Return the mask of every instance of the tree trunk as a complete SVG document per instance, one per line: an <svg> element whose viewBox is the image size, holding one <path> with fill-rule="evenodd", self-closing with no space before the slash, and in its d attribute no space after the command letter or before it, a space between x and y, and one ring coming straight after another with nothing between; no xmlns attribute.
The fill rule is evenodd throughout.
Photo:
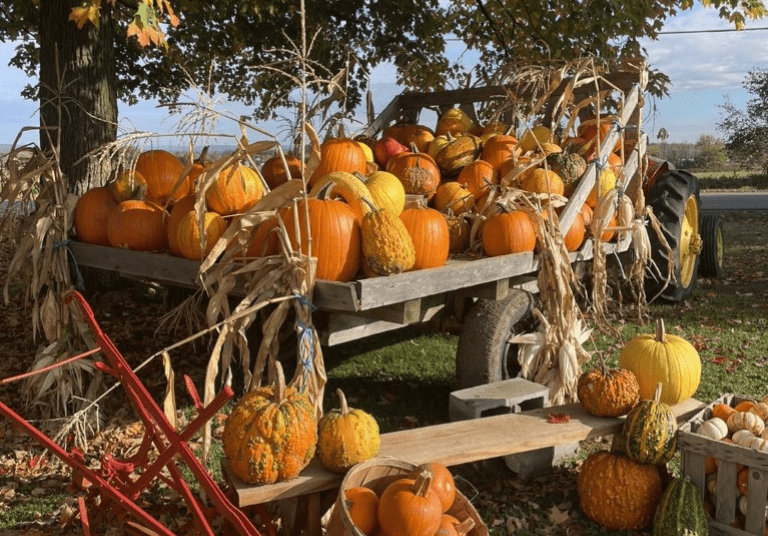
<svg viewBox="0 0 768 536"><path fill-rule="evenodd" d="M100 25L96 27L88 21L81 30L69 17L72 8L80 3L76 0L41 0L40 5L40 146L44 151L58 155L60 167L68 182L68 191L84 190L89 184L101 184L110 172L110 165L106 160L99 162L89 159L80 160L90 151L116 139L117 127L117 102L115 89L116 75L110 9L106 2L102 3Z"/></svg>

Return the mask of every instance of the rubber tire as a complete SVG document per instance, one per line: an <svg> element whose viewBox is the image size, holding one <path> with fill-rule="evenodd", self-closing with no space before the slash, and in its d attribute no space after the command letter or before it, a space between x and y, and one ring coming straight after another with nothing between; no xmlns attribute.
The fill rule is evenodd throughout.
<svg viewBox="0 0 768 536"><path fill-rule="evenodd" d="M511 289L508 296L500 300L478 299L464 319L459 338L456 357L456 381L459 388L463 389L516 377L519 370L516 347L506 342L511 335L530 331L533 322L532 314L534 299L531 293L518 289Z"/></svg>
<svg viewBox="0 0 768 536"><path fill-rule="evenodd" d="M691 280L687 286L681 283L680 240L687 202L691 195L695 196L697 207L697 218L701 220L699 189L698 181L694 175L682 170L669 170L655 180L651 193L649 204L660 223L663 234L672 250L674 258L674 277L659 296L662 301L673 303L680 303L690 298L696 286L696 279L700 255L695 258ZM667 276L668 254L661 244L655 230L649 227L648 231L652 253L652 258L661 276L658 280L652 276L646 277L646 295L649 300L653 299L660 291ZM698 230L702 227L697 222Z"/></svg>
<svg viewBox="0 0 768 536"><path fill-rule="evenodd" d="M708 214L702 217L700 233L702 238L702 249L700 257L699 273L705 277L718 278L722 277L724 270L724 251L723 220L717 215Z"/></svg>

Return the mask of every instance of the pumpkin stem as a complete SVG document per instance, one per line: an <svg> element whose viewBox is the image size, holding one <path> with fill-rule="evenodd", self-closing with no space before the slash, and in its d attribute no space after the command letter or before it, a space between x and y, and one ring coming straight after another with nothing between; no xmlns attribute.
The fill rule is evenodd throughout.
<svg viewBox="0 0 768 536"><path fill-rule="evenodd" d="M470 516L460 523L454 526L455 530L459 535L463 536L469 533L475 526L474 520Z"/></svg>
<svg viewBox="0 0 768 536"><path fill-rule="evenodd" d="M601 372L603 376L608 376L610 372L603 356L603 352L597 352L598 358L598 364L601 370Z"/></svg>
<svg viewBox="0 0 768 536"><path fill-rule="evenodd" d="M419 151L415 143L416 142L410 142L409 147L411 152L415 154L419 153Z"/></svg>
<svg viewBox="0 0 768 536"><path fill-rule="evenodd" d="M665 343L667 342L665 329L663 317L656 320L656 334L655 338L656 342Z"/></svg>
<svg viewBox="0 0 768 536"><path fill-rule="evenodd" d="M426 496L430 488L433 477L432 473L428 470L425 469L418 474L414 482L413 487L413 491L414 495L422 497Z"/></svg>
<svg viewBox="0 0 768 536"><path fill-rule="evenodd" d="M375 205L372 201L366 197L361 197L360 200L368 207L370 212L378 212L380 209L377 207Z"/></svg>
<svg viewBox="0 0 768 536"><path fill-rule="evenodd" d="M325 200L330 199L330 195L332 191L336 184L333 180L329 180L317 193L315 197L321 200Z"/></svg>
<svg viewBox="0 0 768 536"><path fill-rule="evenodd" d="M660 402L662 392L662 388L663 386L661 382L659 382L656 387L656 389L654 395L654 399L655 403L659 404Z"/></svg>
<svg viewBox="0 0 768 536"><path fill-rule="evenodd" d="M362 182L367 185L368 181L369 181L369 177L358 171L353 171L352 174L358 179Z"/></svg>
<svg viewBox="0 0 768 536"><path fill-rule="evenodd" d="M345 415L349 413L349 409L346 398L344 394L340 388L337 387L336 394L339 399L340 403L340 409L341 415Z"/></svg>
<svg viewBox="0 0 768 536"><path fill-rule="evenodd" d="M285 397L285 389L286 391L284 372L282 366L279 361L275 361L274 365L275 369L275 383L274 387L275 397L275 403L280 404Z"/></svg>

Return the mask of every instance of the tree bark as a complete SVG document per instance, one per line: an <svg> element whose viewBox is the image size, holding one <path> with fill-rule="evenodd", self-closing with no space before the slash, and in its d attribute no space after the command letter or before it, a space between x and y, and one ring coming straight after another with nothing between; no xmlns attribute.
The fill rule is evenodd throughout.
<svg viewBox="0 0 768 536"><path fill-rule="evenodd" d="M40 146L45 152L58 155L60 167L68 182L68 191L84 190L89 184L102 184L110 172L110 164L105 160L82 159L91 151L116 139L117 125L116 73L110 8L106 2L102 4L100 24L96 27L88 21L80 30L74 21L69 20L71 8L79 4L78 0L40 0Z"/></svg>

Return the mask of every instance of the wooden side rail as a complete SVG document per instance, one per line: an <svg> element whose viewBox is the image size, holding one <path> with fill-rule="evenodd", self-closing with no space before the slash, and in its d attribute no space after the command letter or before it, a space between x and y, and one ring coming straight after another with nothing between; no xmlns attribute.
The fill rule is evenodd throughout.
<svg viewBox="0 0 768 536"><path fill-rule="evenodd" d="M418 464L434 461L450 466L510 455L613 434L619 431L624 418L600 418L590 415L578 403L523 412L448 423L382 434L381 455ZM225 469L225 473L233 487L234 502L241 507L302 496L336 488L340 485L343 475L333 474L322 468L316 458L295 480L270 485L256 486L245 484ZM680 423L686 421L706 406L703 402L691 398L672 407ZM549 414L565 414L569 416L569 422L556 424L548 421Z"/></svg>

